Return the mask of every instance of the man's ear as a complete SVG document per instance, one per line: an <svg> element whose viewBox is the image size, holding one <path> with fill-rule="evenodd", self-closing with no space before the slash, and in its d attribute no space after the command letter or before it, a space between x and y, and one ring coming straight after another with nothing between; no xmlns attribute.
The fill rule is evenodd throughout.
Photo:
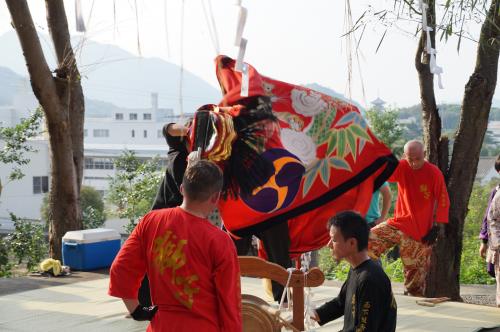
<svg viewBox="0 0 500 332"><path fill-rule="evenodd" d="M353 237L349 238L348 241L349 245L357 251L357 239Z"/></svg>
<svg viewBox="0 0 500 332"><path fill-rule="evenodd" d="M184 196L184 191L183 184L181 184L179 188L181 195Z"/></svg>

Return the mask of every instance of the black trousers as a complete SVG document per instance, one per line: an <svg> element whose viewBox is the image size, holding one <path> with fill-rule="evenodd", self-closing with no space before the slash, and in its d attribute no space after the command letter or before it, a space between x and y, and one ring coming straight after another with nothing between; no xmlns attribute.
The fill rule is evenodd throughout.
<svg viewBox="0 0 500 332"><path fill-rule="evenodd" d="M150 293L149 281L147 276L146 274L142 281L141 285L138 292L138 300L140 305L148 307L152 305Z"/></svg>

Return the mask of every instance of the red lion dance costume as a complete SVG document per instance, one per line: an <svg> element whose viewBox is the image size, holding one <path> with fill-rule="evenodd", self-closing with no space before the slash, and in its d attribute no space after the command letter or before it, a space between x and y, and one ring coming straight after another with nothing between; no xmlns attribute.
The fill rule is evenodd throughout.
<svg viewBox="0 0 500 332"><path fill-rule="evenodd" d="M286 259L323 247L330 240L326 226L327 220L339 211L354 210L364 215L368 209L373 191L383 184L397 166L397 160L388 149L374 136L356 107L345 102L303 87L274 80L261 75L249 65L249 97L240 97L242 75L234 70L235 60L221 55L216 60L218 79L224 96L219 105L207 105L199 109L196 114L190 139L193 149L202 148L202 157L217 162L223 169L225 178L224 199L220 201L219 210L225 227L234 237L245 237L278 228L286 234L275 233L266 239L262 237L268 260L286 265L275 258L284 254L270 252L282 242L286 243ZM277 246L266 246L266 242L276 242Z"/></svg>

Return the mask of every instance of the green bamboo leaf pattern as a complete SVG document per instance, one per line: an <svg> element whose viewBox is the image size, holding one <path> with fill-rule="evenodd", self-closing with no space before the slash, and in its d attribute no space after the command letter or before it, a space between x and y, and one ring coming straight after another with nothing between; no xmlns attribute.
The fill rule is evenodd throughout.
<svg viewBox="0 0 500 332"><path fill-rule="evenodd" d="M352 172L352 170L348 163L344 160L340 158L334 157L328 159L330 164L333 168L345 170Z"/></svg>
<svg viewBox="0 0 500 332"><path fill-rule="evenodd" d="M322 159L321 161L321 165L319 169L320 171L320 176L322 181L324 185L328 187L329 183L330 173L330 168L329 163L327 159Z"/></svg>
<svg viewBox="0 0 500 332"><path fill-rule="evenodd" d="M314 172L315 173L311 173L307 174L304 182L303 191L303 197L305 197L309 191L313 184L317 174Z"/></svg>
<svg viewBox="0 0 500 332"><path fill-rule="evenodd" d="M348 145L352 153L352 155L355 162L357 155L357 143L356 139L354 135L350 129L350 127L346 130Z"/></svg>
<svg viewBox="0 0 500 332"><path fill-rule="evenodd" d="M359 137L371 143L372 143L372 140L369 134L363 129L358 125L354 124L349 127L349 128L355 136Z"/></svg>
<svg viewBox="0 0 500 332"><path fill-rule="evenodd" d="M346 149L345 143L346 145L346 135L344 129L342 129L338 131L338 135L337 154L339 157L343 157Z"/></svg>
<svg viewBox="0 0 500 332"><path fill-rule="evenodd" d="M330 133L330 137L328 141L327 150L327 156L330 156L333 152L337 146L336 147L337 143L338 131L333 129L332 129Z"/></svg>
<svg viewBox="0 0 500 332"><path fill-rule="evenodd" d="M329 109L314 116L312 124L310 128L306 134L311 137L316 144L319 145L326 143L329 139L330 135L330 127L332 123L336 116L336 108L330 107Z"/></svg>
<svg viewBox="0 0 500 332"><path fill-rule="evenodd" d="M366 142L366 140L362 139L360 139L359 148L359 154L361 154L365 146Z"/></svg>
<svg viewBox="0 0 500 332"><path fill-rule="evenodd" d="M310 169L306 171L303 189L303 197L307 195L308 192L312 186L318 174L318 170L321 165L320 161L319 160L315 162L315 163Z"/></svg>

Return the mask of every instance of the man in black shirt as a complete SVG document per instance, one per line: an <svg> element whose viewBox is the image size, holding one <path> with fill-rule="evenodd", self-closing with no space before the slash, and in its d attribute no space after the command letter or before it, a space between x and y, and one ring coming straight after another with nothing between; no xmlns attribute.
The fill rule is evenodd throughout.
<svg viewBox="0 0 500 332"><path fill-rule="evenodd" d="M322 325L339 317L344 316L343 332L367 331L372 332L395 332L396 326L397 306L392 291L390 280L380 266L370 259L367 252L369 228L364 218L355 212L345 211L334 216L328 223L331 239L328 245L332 251L333 256L338 262L344 258L351 266L348 277L337 297L316 309L313 319Z"/></svg>

